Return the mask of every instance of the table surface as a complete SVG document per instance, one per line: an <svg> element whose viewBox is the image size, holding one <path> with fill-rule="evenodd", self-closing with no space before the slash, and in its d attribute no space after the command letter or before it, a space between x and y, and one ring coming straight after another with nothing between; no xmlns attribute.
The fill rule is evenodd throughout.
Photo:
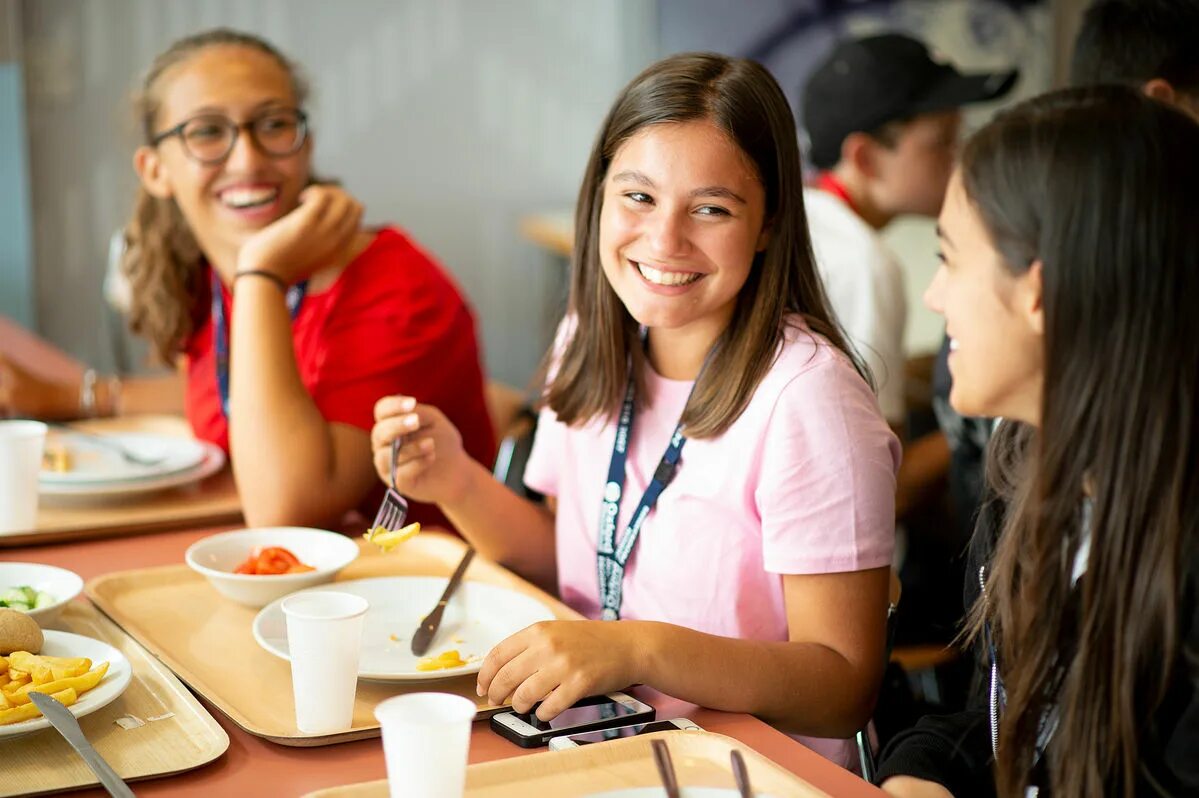
<svg viewBox="0 0 1199 798"><path fill-rule="evenodd" d="M386 774L380 740L374 739L317 748L293 748L276 745L252 736L209 707L230 737L229 751L214 763L186 774L138 782L135 789L139 796L195 796L267 794L297 796L317 789L384 778ZM833 796L878 796L882 793L754 717L703 709L652 693L639 694L656 706L659 718L688 717L706 730L736 738ZM86 541L62 545L32 546L0 551L0 562L17 560L47 563L74 570L86 580L114 571L181 563L188 544L227 527L213 529L174 531L133 537ZM471 738L470 763L483 762L536 752L522 749L493 734L485 722L476 723ZM98 789L69 793L82 796L102 796L106 793Z"/></svg>

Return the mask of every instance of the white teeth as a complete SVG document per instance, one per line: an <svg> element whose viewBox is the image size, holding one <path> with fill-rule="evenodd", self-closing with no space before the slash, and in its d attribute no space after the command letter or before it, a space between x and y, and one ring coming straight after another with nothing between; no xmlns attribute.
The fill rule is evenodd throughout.
<svg viewBox="0 0 1199 798"><path fill-rule="evenodd" d="M958 347L958 341L954 339L950 339L949 346L949 351L955 351Z"/></svg>
<svg viewBox="0 0 1199 798"><path fill-rule="evenodd" d="M221 200L226 206L236 209L242 209L264 205L274 201L278 195L278 190L271 188L248 188L244 189L229 189L221 194Z"/></svg>
<svg viewBox="0 0 1199 798"><path fill-rule="evenodd" d="M658 285L669 286L677 286L690 284L699 279L702 275L697 273L669 272L661 271L640 263L634 262L641 275L650 282Z"/></svg>

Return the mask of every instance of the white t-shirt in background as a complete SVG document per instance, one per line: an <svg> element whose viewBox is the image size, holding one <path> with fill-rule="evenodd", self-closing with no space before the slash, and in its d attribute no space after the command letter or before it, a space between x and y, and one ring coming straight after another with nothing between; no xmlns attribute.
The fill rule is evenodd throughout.
<svg viewBox="0 0 1199 798"><path fill-rule="evenodd" d="M905 421L904 378L905 365L904 338L907 310L903 276L899 265L878 234L839 198L824 190L809 188L804 190L804 202L816 261L833 311L853 345L873 372L881 411L890 424L899 425Z"/></svg>

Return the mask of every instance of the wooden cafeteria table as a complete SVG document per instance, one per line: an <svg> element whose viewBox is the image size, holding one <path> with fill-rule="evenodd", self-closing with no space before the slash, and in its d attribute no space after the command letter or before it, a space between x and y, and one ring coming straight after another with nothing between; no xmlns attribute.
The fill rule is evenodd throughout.
<svg viewBox="0 0 1199 798"><path fill-rule="evenodd" d="M254 795L295 796L323 788L385 778L385 767L380 740L374 739L313 748L295 748L276 745L246 733L211 707L207 707L231 738L228 753L210 765L180 775L138 782L132 786L139 796L171 796L175 798ZM698 708L655 694L641 695L656 706L660 718L688 717L706 730L735 738L833 796L881 796L879 791L752 716ZM185 550L191 543L223 528L179 531L133 537L85 541L67 545L25 547L0 551L0 561L20 560L45 563L75 570L86 580L114 571L182 563ZM523 750L492 733L485 722L475 723L470 744L470 763L484 762L536 752ZM105 792L97 789L69 793L80 796L104 796Z"/></svg>

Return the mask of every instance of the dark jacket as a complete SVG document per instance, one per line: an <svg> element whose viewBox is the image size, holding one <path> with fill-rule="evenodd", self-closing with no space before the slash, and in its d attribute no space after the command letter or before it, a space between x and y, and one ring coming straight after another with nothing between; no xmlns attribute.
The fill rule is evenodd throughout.
<svg viewBox="0 0 1199 798"><path fill-rule="evenodd" d="M980 690L967 711L947 716L927 716L910 729L894 737L882 755L877 777L878 784L892 776L905 775L940 783L958 798L995 796L989 687L991 664L984 645L979 644L977 654L980 667ZM1199 587L1199 558L1191 557L1185 580L1180 615L1184 620L1178 658L1169 691L1140 742L1141 770L1137 784L1138 796L1199 796L1199 602L1196 594ZM1002 522L1002 504L993 497L983 505L971 545L964 597L968 609L980 595L979 569L989 563ZM1039 786L1038 798L1047 798L1049 791L1035 772L1032 781Z"/></svg>

